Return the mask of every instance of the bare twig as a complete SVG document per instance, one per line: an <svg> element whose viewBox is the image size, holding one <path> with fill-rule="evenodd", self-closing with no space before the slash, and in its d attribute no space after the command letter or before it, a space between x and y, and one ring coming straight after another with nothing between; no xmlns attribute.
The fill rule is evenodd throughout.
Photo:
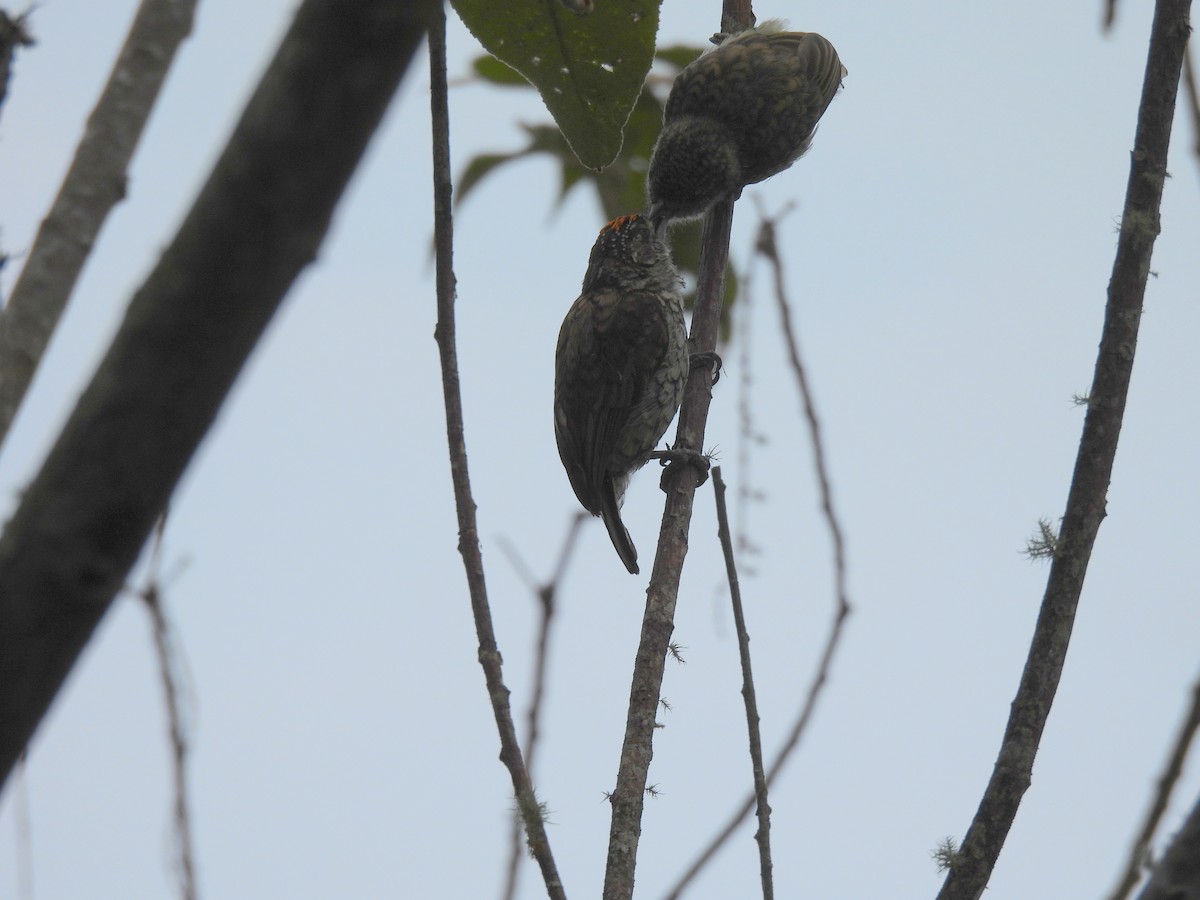
<svg viewBox="0 0 1200 900"><path fill-rule="evenodd" d="M1127 397L1152 250L1160 229L1159 210L1167 169L1167 154L1183 56L1187 40L1190 0L1157 0L1152 28L1126 196L1098 357L1082 436L1055 553L1028 657L989 784L940 892L938 900L975 900L984 891L1030 781L1035 756L1061 675L1090 555L1102 520Z"/></svg>
<svg viewBox="0 0 1200 900"><path fill-rule="evenodd" d="M463 559L479 647L478 658L483 671L501 743L500 757L511 777L517 809L524 823L529 848L539 864L549 897L566 899L546 833L544 818L517 737L489 605L469 474L457 360L453 256L452 184L450 171L449 128L446 75L445 12L440 2L430 24L430 53L436 282L438 319L435 331L441 367L451 473L456 503L460 553Z"/></svg>
<svg viewBox="0 0 1200 900"><path fill-rule="evenodd" d="M508 542L500 544L517 570L522 573L538 600L542 612L535 654L533 689L526 716L525 760L529 771L533 773L540 732L540 721L544 695L548 660L550 627L554 615L557 592L587 514L579 510L572 519L551 579L543 584L536 584L527 567ZM516 897L522 853L522 823L519 816L514 816L511 834L511 849L504 890L501 895L506 900L512 900Z"/></svg>
<svg viewBox="0 0 1200 900"><path fill-rule="evenodd" d="M1160 862L1154 866L1149 882L1139 895L1138 900L1186 900L1200 896L1200 800L1198 800L1183 825L1173 837Z"/></svg>
<svg viewBox="0 0 1200 900"><path fill-rule="evenodd" d="M139 593L151 616L154 640L167 712L172 755L174 795L174 822L176 834L181 896L184 900L195 900L197 893L191 823L187 790L186 767L189 745L181 709L181 688L176 675L176 654L172 646L171 629L162 603L161 554L166 518L164 513L155 527L146 584Z"/></svg>
<svg viewBox="0 0 1200 900"><path fill-rule="evenodd" d="M14 17L0 10L0 106L1 108L7 96L13 61L18 48L32 46L35 42L27 30L28 12Z"/></svg>
<svg viewBox="0 0 1200 900"><path fill-rule="evenodd" d="M1200 161L1200 91L1197 86L1197 82L1190 44L1185 52L1183 64L1184 81L1189 110L1193 128L1193 151Z"/></svg>
<svg viewBox="0 0 1200 900"><path fill-rule="evenodd" d="M1105 8L1103 18L1102 27L1105 31L1110 30L1115 22L1116 9L1117 5L1117 0L1105 0Z"/></svg>
<svg viewBox="0 0 1200 900"><path fill-rule="evenodd" d="M341 195L425 33L437 0L359 0L305 0L184 223L135 297L111 346L0 539L0 784L6 777L117 591L240 370L295 278L315 257Z"/></svg>
<svg viewBox="0 0 1200 900"><path fill-rule="evenodd" d="M770 785L793 753L805 731L829 676L846 621L851 611L846 580L847 570L842 532L834 508L819 426L791 323L783 282L782 264L775 245L774 222L764 217L756 247L772 264L777 301L780 305L784 334L809 423L816 471L822 499L822 506L834 551L836 604L832 624L807 695L785 742L766 774L766 784ZM701 852L695 861L665 896L670 900L675 900L724 845L756 804L758 799L752 794L732 814L726 824Z"/></svg>
<svg viewBox="0 0 1200 900"><path fill-rule="evenodd" d="M774 897L770 840L770 809L763 763L761 736L749 647L749 635L746 627L725 500L726 487L718 465L712 470L719 536L723 551L729 585L743 677L742 693L746 710L748 739L759 828L755 836L759 848L761 881L764 900L770 900Z"/></svg>
<svg viewBox="0 0 1200 900"><path fill-rule="evenodd" d="M131 159L177 49L192 29L196 0L143 0L77 149L54 203L41 225L4 311L0 315L0 446L4 440L102 226L113 207L125 196L126 174Z"/></svg>
<svg viewBox="0 0 1200 900"><path fill-rule="evenodd" d="M751 450L753 446L764 442L765 438L755 425L751 400L753 392L754 355L752 351L753 329L753 270L751 266L744 274L735 311L738 323L735 332L738 345L738 399L737 403L739 424L737 458L738 462L737 470L739 477L736 536L736 550L741 559L744 574L751 577L756 571L747 562L747 558L758 555L759 549L751 539L749 523L751 506L762 496L754 487L752 476Z"/></svg>
<svg viewBox="0 0 1200 900"><path fill-rule="evenodd" d="M846 554L843 533L833 504L831 483L814 400L800 355L798 343L784 286L784 272L776 241L776 220L763 217L757 248L772 267L776 299L781 319L781 331L784 337L808 425L823 515L830 535L834 557L835 590L838 609L836 620L839 625L851 610L848 592Z"/></svg>
<svg viewBox="0 0 1200 900"><path fill-rule="evenodd" d="M1125 900L1139 880L1141 872L1147 861L1150 845L1160 820L1166 809L1170 796L1182 773L1183 767L1192 742L1200 725L1200 681L1196 681L1192 691L1192 703L1175 741L1166 766L1158 781L1154 797L1146 814L1142 828L1132 846L1128 862L1120 881L1110 896L1110 900Z"/></svg>

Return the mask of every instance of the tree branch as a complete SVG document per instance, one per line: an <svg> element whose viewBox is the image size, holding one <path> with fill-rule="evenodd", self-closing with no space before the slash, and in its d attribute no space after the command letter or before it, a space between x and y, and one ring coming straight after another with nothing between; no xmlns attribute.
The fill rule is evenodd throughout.
<svg viewBox="0 0 1200 900"><path fill-rule="evenodd" d="M26 28L28 13L12 17L4 11L0 11L0 108L6 99L11 75L12 65L17 49L34 45L34 41Z"/></svg>
<svg viewBox="0 0 1200 900"><path fill-rule="evenodd" d="M5 439L100 230L113 207L124 198L128 166L179 45L192 29L196 0L143 0L87 126L53 205L40 226L28 256L5 309L0 314L0 446Z"/></svg>
<svg viewBox="0 0 1200 900"><path fill-rule="evenodd" d="M463 559L479 646L478 653L500 739L500 758L509 771L518 810L524 822L528 845L540 868L549 897L566 899L545 829L543 808L537 798L517 737L489 605L468 466L457 358L455 311L455 278L453 267L452 182L450 168L444 6L432 19L430 38L431 98L433 141L435 259L438 322L435 331L440 357L451 473L456 504L459 538L458 547Z"/></svg>
<svg viewBox="0 0 1200 900"><path fill-rule="evenodd" d="M611 796L612 815L603 900L631 900L641 819L664 668L670 640L682 566L686 555L695 489L699 480L695 466L672 464L663 477L667 495L657 551L650 578L640 640L635 660L627 722L616 786ZM719 202L705 218L697 294L690 339L692 352L711 351L716 347L734 202L727 200ZM688 378L674 448L700 452L711 398L709 367L697 369L703 377Z"/></svg>
<svg viewBox="0 0 1200 900"><path fill-rule="evenodd" d="M1198 801L1181 828L1174 836L1169 847L1160 862L1154 868L1150 879L1137 900L1186 900L1200 896L1200 801Z"/></svg>
<svg viewBox="0 0 1200 900"><path fill-rule="evenodd" d="M939 894L939 900L976 900L985 888L1031 778L1034 759L1062 671L1089 558L1102 519L1126 403L1153 244L1160 229L1159 210L1167 168L1167 155L1183 56L1187 41L1190 0L1157 0L1125 202L1098 357L1084 427L1055 554L1029 654L992 775L977 812Z"/></svg>
<svg viewBox="0 0 1200 900"><path fill-rule="evenodd" d="M436 0L365 0L351 5L333 0L306 0L247 106L229 142L175 238L133 300L111 347L0 539L0 778L3 782L127 574L177 482L244 363L295 277L315 256L336 205L426 31Z"/></svg>
<svg viewBox="0 0 1200 900"><path fill-rule="evenodd" d="M726 488L719 465L712 472L718 523L718 532L725 562L743 677L742 693L746 712L749 750L751 758L755 801L759 826L755 836L759 848L762 895L765 900L773 900L774 895L770 841L770 806L768 800L768 788L764 771L760 724L749 646L749 635L746 626L725 500Z"/></svg>
<svg viewBox="0 0 1200 900"><path fill-rule="evenodd" d="M1192 742L1200 725L1200 680L1193 686L1191 706L1177 736L1165 769L1158 781L1156 792L1141 829L1131 848L1130 855L1120 881L1108 900L1125 900L1139 880L1141 870L1147 860L1152 839L1159 823L1166 810L1170 796L1180 777Z"/></svg>

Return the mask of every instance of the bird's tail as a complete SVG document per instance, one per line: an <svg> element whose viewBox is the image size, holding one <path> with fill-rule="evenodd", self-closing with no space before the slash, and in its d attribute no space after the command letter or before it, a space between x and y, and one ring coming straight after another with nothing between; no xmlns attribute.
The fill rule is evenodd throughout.
<svg viewBox="0 0 1200 900"><path fill-rule="evenodd" d="M605 478L600 491L601 498L600 515L604 522L613 545L628 571L632 574L638 574L637 552L630 535L621 520L615 485L611 476Z"/></svg>

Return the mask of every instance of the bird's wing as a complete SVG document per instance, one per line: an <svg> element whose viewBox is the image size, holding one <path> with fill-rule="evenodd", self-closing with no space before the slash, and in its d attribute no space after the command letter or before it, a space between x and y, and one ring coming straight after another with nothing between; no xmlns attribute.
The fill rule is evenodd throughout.
<svg viewBox="0 0 1200 900"><path fill-rule="evenodd" d="M595 513L599 513L599 487L606 475L634 468L647 448L632 447L624 432L632 412L646 392L650 377L662 363L669 342L667 318L660 300L650 293L602 289L580 296L569 312L560 331L556 359L555 428L560 455L576 493L584 507Z"/></svg>

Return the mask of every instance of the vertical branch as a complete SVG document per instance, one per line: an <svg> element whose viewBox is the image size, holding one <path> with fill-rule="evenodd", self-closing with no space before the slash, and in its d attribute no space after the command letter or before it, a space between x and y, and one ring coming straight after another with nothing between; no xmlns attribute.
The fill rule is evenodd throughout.
<svg viewBox="0 0 1200 900"><path fill-rule="evenodd" d="M1193 152L1200 161L1200 91L1198 89L1190 44L1184 55L1183 72L1189 111L1193 129Z"/></svg>
<svg viewBox="0 0 1200 900"><path fill-rule="evenodd" d="M4 440L102 226L114 206L124 198L128 166L179 45L192 29L196 0L143 0L77 149L58 194L39 230L5 309L0 314L0 446Z"/></svg>
<svg viewBox="0 0 1200 900"><path fill-rule="evenodd" d="M784 288L782 263L775 242L774 222L764 217L756 244L757 251L769 261L772 267L776 298L781 314L781 328L802 399L813 448L814 463L822 501L822 506L834 551L835 586L836 602L832 624L807 694L785 742L766 774L766 785L771 785L799 744L826 684L851 609L846 581L847 570L842 532L832 503L832 492L815 406L800 357ZM716 854L760 800L751 794L732 815L667 894L668 900L675 900Z"/></svg>
<svg viewBox="0 0 1200 900"><path fill-rule="evenodd" d="M772 862L770 844L770 807L768 801L767 784L764 772L759 715L753 678L749 645L749 635L746 627L725 500L726 488L719 465L712 472L719 533L728 578L743 677L742 693L746 710L748 739L759 828L755 836L759 848L762 895L765 900L773 900Z"/></svg>
<svg viewBox="0 0 1200 900"><path fill-rule="evenodd" d="M1092 388L1063 521L1030 650L989 784L939 895L939 900L974 900L983 893L1030 780L1035 755L1059 683L1090 554L1101 523L1128 392L1153 244L1160 229L1159 211L1167 167L1167 155L1183 57L1189 32L1188 15L1191 0L1157 0L1155 9L1124 208Z"/></svg>
<svg viewBox="0 0 1200 900"><path fill-rule="evenodd" d="M180 703L181 690L174 663L176 656L171 644L171 629L162 603L161 568L161 554L166 518L165 512L155 527L147 582L140 594L150 613L156 653L167 712L172 761L174 790L174 822L176 834L181 896L184 900L196 900L197 893L190 809L187 788L187 757L190 749Z"/></svg>
<svg viewBox="0 0 1200 900"><path fill-rule="evenodd" d="M687 465L672 465L663 478L667 496L656 556L651 574L640 640L635 659L626 729L616 786L611 796L612 815L603 900L629 900L632 896L642 812L666 655L671 634L682 566L686 553L695 490L699 480L695 467ZM716 347L733 210L733 200L719 202L705 218L697 296L690 337L692 352L711 351ZM675 448L700 452L711 397L708 367L699 369L703 377L689 378L680 412Z"/></svg>
<svg viewBox="0 0 1200 900"><path fill-rule="evenodd" d="M566 899L545 830L543 812L536 796L517 738L490 611L469 475L457 358L453 256L452 185L450 171L445 33L446 19L444 7L440 2L430 25L430 53L436 284L438 318L435 335L439 350L446 415L448 446L459 530L459 551L463 558L478 641L478 658L483 671L501 742L500 758L510 773L517 806L524 822L528 844L541 869L549 897Z"/></svg>

